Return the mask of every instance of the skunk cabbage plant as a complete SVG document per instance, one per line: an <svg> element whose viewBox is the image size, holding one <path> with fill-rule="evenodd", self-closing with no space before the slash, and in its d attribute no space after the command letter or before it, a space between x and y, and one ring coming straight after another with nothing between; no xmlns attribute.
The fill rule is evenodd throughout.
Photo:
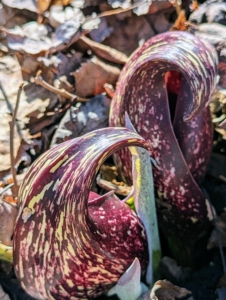
<svg viewBox="0 0 226 300"><path fill-rule="evenodd" d="M132 123L139 134L149 142L151 156L156 160L158 167L153 170L154 180L157 197L165 210L162 222L168 232L175 233L175 229L182 236L189 232L189 228L194 224L202 229L204 224L209 224L209 204L199 186L204 178L212 147L212 128L211 117L208 105L215 87L217 72L217 57L214 49L210 44L197 38L189 33L173 31L158 35L149 40L131 56L120 75L115 95L112 102L110 114L110 126L125 126L125 112L127 112ZM180 74L181 78L179 91L174 116L170 115L167 87L165 75L169 71L174 71ZM131 181L131 158L127 149L122 149L116 156L117 164L121 166L122 174L127 181ZM198 236L198 230L193 233Z"/></svg>
<svg viewBox="0 0 226 300"><path fill-rule="evenodd" d="M146 269L148 262L148 250L146 233L140 220L131 208L120 200L111 192L103 196L99 196L90 190L97 171L103 162L116 151L124 147L136 146L148 149L149 145L145 140L131 130L124 128L107 128L94 131L79 138L70 140L56 146L46 152L35 161L28 171L20 188L19 197L20 206L14 234L14 265L16 274L22 285L29 294L38 299L90 299L108 291L131 265L136 257L140 261L142 271Z"/></svg>
<svg viewBox="0 0 226 300"><path fill-rule="evenodd" d="M148 288L141 282L140 281L141 273L141 269L139 261L136 257L132 264L129 268L119 279L116 285L109 290L108 292L108 296L115 295L117 295L120 300L137 300L139 296L148 291Z"/></svg>

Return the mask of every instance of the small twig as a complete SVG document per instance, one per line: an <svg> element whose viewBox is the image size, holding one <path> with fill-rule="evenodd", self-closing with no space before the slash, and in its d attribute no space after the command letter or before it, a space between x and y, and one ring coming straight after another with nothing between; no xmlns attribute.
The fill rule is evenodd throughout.
<svg viewBox="0 0 226 300"><path fill-rule="evenodd" d="M7 107L11 115L12 114L13 116L14 111L13 107L10 102L3 86L0 80L0 90L1 90L3 95L6 102ZM18 124L16 123L18 133L21 138L22 138L21 130L20 129Z"/></svg>
<svg viewBox="0 0 226 300"><path fill-rule="evenodd" d="M69 99L72 100L76 100L78 102L85 102L89 101L89 99L76 96L76 95L70 93L64 89L60 89L56 88L49 84L45 81L43 79L41 75L41 71L40 69L37 73L35 79L34 77L34 82L42 86L46 89L56 94Z"/></svg>
<svg viewBox="0 0 226 300"><path fill-rule="evenodd" d="M17 97L16 104L13 115L12 119L13 120L9 122L10 130L10 152L11 166L11 170L14 184L12 187L13 192L16 197L18 196L18 192L19 188L16 176L15 164L14 151L14 142L13 144L14 136L14 130L16 122L16 117L18 110L19 104L23 86L24 86L24 83L22 83L19 87Z"/></svg>
<svg viewBox="0 0 226 300"><path fill-rule="evenodd" d="M176 0L174 1L174 5L177 15L178 16L179 16L181 11L181 4L182 4L181 0Z"/></svg>
<svg viewBox="0 0 226 300"><path fill-rule="evenodd" d="M14 186L14 183L10 183L12 184L8 184L6 187L5 186L1 192L0 190L0 196L5 193L8 189Z"/></svg>
<svg viewBox="0 0 226 300"><path fill-rule="evenodd" d="M133 188L134 187L128 186L119 186L113 183L106 180L102 179L100 174L99 173L96 179L96 183L97 181L98 186L108 191L114 191L114 193L125 196L128 196Z"/></svg>
<svg viewBox="0 0 226 300"><path fill-rule="evenodd" d="M13 108L10 102L3 86L0 80L0 90L1 90L5 100L8 108L11 114L12 113L13 115Z"/></svg>
<svg viewBox="0 0 226 300"><path fill-rule="evenodd" d="M89 21L91 21L97 18L100 18L115 15L123 13L139 7L139 6L150 3L150 5L151 5L150 1L146 0L142 1L138 1L140 2L134 4L127 8L119 8L102 12L103 13L98 14L95 16L91 16L87 17L82 26Z"/></svg>

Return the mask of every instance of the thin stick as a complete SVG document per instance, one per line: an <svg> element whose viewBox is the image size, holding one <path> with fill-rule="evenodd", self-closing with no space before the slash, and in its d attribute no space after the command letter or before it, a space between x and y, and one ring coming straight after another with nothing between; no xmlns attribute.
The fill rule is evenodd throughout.
<svg viewBox="0 0 226 300"><path fill-rule="evenodd" d="M43 79L41 75L41 71L40 69L37 73L35 79L34 77L34 82L42 86L46 89L56 94L70 99L71 100L76 100L78 102L85 102L89 101L89 99L76 96L76 95L70 93L64 89L60 89L56 88L49 84L45 81Z"/></svg>
<svg viewBox="0 0 226 300"><path fill-rule="evenodd" d="M144 1L134 4L127 8L120 8L107 11L101 13L96 15L97 16L91 16L87 17L82 26L84 26L84 24L95 19L105 17L114 15L123 13L129 11L138 7L142 5L150 3L151 6L151 2L147 0L144 0Z"/></svg>
<svg viewBox="0 0 226 300"><path fill-rule="evenodd" d="M5 193L8 189L14 186L14 183L10 183L12 184L8 184L6 187L5 186L1 192L0 190L0 196Z"/></svg>
<svg viewBox="0 0 226 300"><path fill-rule="evenodd" d="M16 122L16 118L18 110L19 104L23 86L24 86L24 83L22 83L19 87L17 97L16 104L13 115L12 119L13 120L9 122L10 130L10 153L11 165L11 169L14 185L12 188L14 194L17 198L18 194L19 186L17 181L16 174L15 166L14 149L14 142L13 144L14 136L14 130Z"/></svg>
<svg viewBox="0 0 226 300"><path fill-rule="evenodd" d="M11 114L13 114L13 108L10 102L3 86L0 80L0 90L1 90L5 100L8 108Z"/></svg>

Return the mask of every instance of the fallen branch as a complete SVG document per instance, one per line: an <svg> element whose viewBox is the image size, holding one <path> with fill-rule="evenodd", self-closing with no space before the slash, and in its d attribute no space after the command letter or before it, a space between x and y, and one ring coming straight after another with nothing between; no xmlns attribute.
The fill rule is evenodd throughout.
<svg viewBox="0 0 226 300"><path fill-rule="evenodd" d="M45 81L43 79L41 75L41 71L40 69L37 73L35 79L34 77L34 82L42 86L46 89L56 94L69 99L72 100L76 100L78 102L88 102L89 100L90 99L86 98L79 97L71 93L70 93L64 89L60 89L56 88L49 84Z"/></svg>
<svg viewBox="0 0 226 300"><path fill-rule="evenodd" d="M16 105L13 114L12 119L13 120L9 122L10 130L10 153L11 165L11 169L14 185L12 186L12 190L15 197L19 196L18 195L19 186L17 181L16 174L15 166L14 149L14 142L13 144L14 136L14 130L16 122L16 117L18 110L21 94L24 83L22 83L19 87L17 96Z"/></svg>

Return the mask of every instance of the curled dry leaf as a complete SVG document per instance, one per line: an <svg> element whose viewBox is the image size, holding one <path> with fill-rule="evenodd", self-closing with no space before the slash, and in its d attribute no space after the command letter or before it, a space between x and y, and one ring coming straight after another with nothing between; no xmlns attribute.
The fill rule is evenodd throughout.
<svg viewBox="0 0 226 300"><path fill-rule="evenodd" d="M190 21L196 23L217 23L221 24L226 25L226 18L225 20L226 14L226 3L223 1L213 0L211 1L207 1L201 5L200 4L199 8L192 13L189 18Z"/></svg>
<svg viewBox="0 0 226 300"><path fill-rule="evenodd" d="M160 280L156 282L151 290L151 291L148 292L139 297L138 300L173 300L178 299L178 300L183 298L184 300L184 297L190 295L191 293L190 291L184 288L174 285L169 281L165 280Z"/></svg>
<svg viewBox="0 0 226 300"><path fill-rule="evenodd" d="M12 246L12 238L15 222L18 211L17 207L10 205L12 204L7 203L1 199L0 200L0 242L7 246Z"/></svg>
<svg viewBox="0 0 226 300"><path fill-rule="evenodd" d="M154 296L156 297L156 300L170 300L179 299L192 293L188 290L184 288L179 287L166 280L158 280L154 285L151 291L151 295L150 293L151 298L155 299Z"/></svg>
<svg viewBox="0 0 226 300"><path fill-rule="evenodd" d="M100 22L98 28L92 30L89 34L93 41L101 43L106 37L109 37L113 30L113 28L109 26L108 27L107 19L106 17L102 17L100 20Z"/></svg>
<svg viewBox="0 0 226 300"><path fill-rule="evenodd" d="M55 5L51 6L49 14L49 21L50 25L56 28L60 25L69 20L71 20L75 19L81 21L79 22L83 22L85 18L82 12L79 8L73 6L69 6L64 9L63 8L63 7L58 5Z"/></svg>
<svg viewBox="0 0 226 300"><path fill-rule="evenodd" d="M52 45L50 37L48 35L48 30L46 26L42 24L38 24L37 22L33 21L20 26L16 26L15 28L11 29L5 29L7 28L2 29L5 34L6 34L9 48L10 48L15 51L20 51L31 54L32 55L40 54L43 52L47 51Z"/></svg>
<svg viewBox="0 0 226 300"><path fill-rule="evenodd" d="M186 16L186 12L185 10L181 10L174 24L171 29L172 30L178 30L185 31L186 29L186 23L185 23L187 19Z"/></svg>
<svg viewBox="0 0 226 300"><path fill-rule="evenodd" d="M113 28L111 35L104 40L103 43L111 48L115 48L120 51L127 55L129 55L137 48L141 42L146 40L156 34L149 23L147 19L143 16L139 17L135 15L133 15L122 20L113 15L114 16L109 16L107 20L110 27Z"/></svg>
<svg viewBox="0 0 226 300"><path fill-rule="evenodd" d="M108 26L113 29L111 35L104 40L103 43L124 53L127 55L129 55L136 49L140 46L148 39L154 36L159 33L167 31L172 25L169 20L168 15L174 12L174 9L170 3L170 7L156 12L156 11L152 14L144 16L139 16L132 14L123 18L121 17L119 18L120 15L112 15L107 18ZM150 6L154 8L155 2L159 5L166 3L165 1L156 1Z"/></svg>
<svg viewBox="0 0 226 300"><path fill-rule="evenodd" d="M1 5L0 8L0 26L6 26L7 22L15 16L16 12L16 10L12 8Z"/></svg>
<svg viewBox="0 0 226 300"><path fill-rule="evenodd" d="M20 10L21 10L25 9L30 11L38 13L37 12L37 8L36 1L30 0L2 0L1 2L7 6L12 8L16 8Z"/></svg>
<svg viewBox="0 0 226 300"><path fill-rule="evenodd" d="M64 54L60 52L57 56L60 60L61 62L58 66L57 70L58 76L67 76L67 78L72 77L70 78L74 78L69 74L73 71L78 68L81 63L82 56L82 52L78 52L74 51L76 52Z"/></svg>
<svg viewBox="0 0 226 300"><path fill-rule="evenodd" d="M76 41L81 35L81 30L79 30L81 24L79 20L76 19L67 21L59 26L58 27L55 32L51 34L50 29L47 25L39 24L35 21L29 22L24 25L16 27L12 29L3 28L2 31L6 34L8 45L12 50L27 53L31 55L42 55L46 52L52 53L63 50Z"/></svg>
<svg viewBox="0 0 226 300"><path fill-rule="evenodd" d="M88 38L84 36L83 35L80 39L85 45L88 48L86 49L92 50L93 53L98 56L108 61L118 64L123 64L123 65L128 61L128 57L123 53L115 49L99 43L95 42Z"/></svg>
<svg viewBox="0 0 226 300"><path fill-rule="evenodd" d="M76 92L78 96L83 97L87 97L99 94L104 92L104 84L107 83L114 85L116 83L120 73L120 69L117 67L109 65L103 62L96 57L93 57L92 59L82 64L79 70L71 74L75 76L76 84Z"/></svg>
<svg viewBox="0 0 226 300"><path fill-rule="evenodd" d="M77 103L75 107L69 108L61 121L52 139L51 146L58 144L66 140L77 137L99 128L107 127L108 123L108 119L110 103L110 99L103 95L97 95L96 97L92 98L86 103Z"/></svg>
<svg viewBox="0 0 226 300"><path fill-rule="evenodd" d="M52 6L56 4L58 5L65 6L70 4L72 0L52 0L54 1L50 0L37 0L38 13L39 12L41 14L52 7Z"/></svg>
<svg viewBox="0 0 226 300"><path fill-rule="evenodd" d="M156 1L146 0L141 1L121 0L122 1L114 0L109 0L108 2L112 7L113 8L120 8L127 9L134 6L133 11L137 16L148 14L152 14L156 13L156 12L167 8L173 5L173 1ZM89 3L93 3L95 1L88 1Z"/></svg>
<svg viewBox="0 0 226 300"><path fill-rule="evenodd" d="M0 93L0 97L3 101L0 102L0 141L1 145L0 150L0 178L2 181L4 177L10 173L11 162L10 157L10 143L9 138L10 134L9 123L12 119L12 114L14 109L18 88L19 84L22 80L20 69L18 62L15 58L9 55L0 58ZM17 159L20 159L18 155L17 156L21 143L21 137L15 129L14 134L14 157L17 157ZM24 96L24 92L21 100L21 106L24 107L25 105ZM20 127L18 125L17 129ZM18 161L16 159L16 164Z"/></svg>

